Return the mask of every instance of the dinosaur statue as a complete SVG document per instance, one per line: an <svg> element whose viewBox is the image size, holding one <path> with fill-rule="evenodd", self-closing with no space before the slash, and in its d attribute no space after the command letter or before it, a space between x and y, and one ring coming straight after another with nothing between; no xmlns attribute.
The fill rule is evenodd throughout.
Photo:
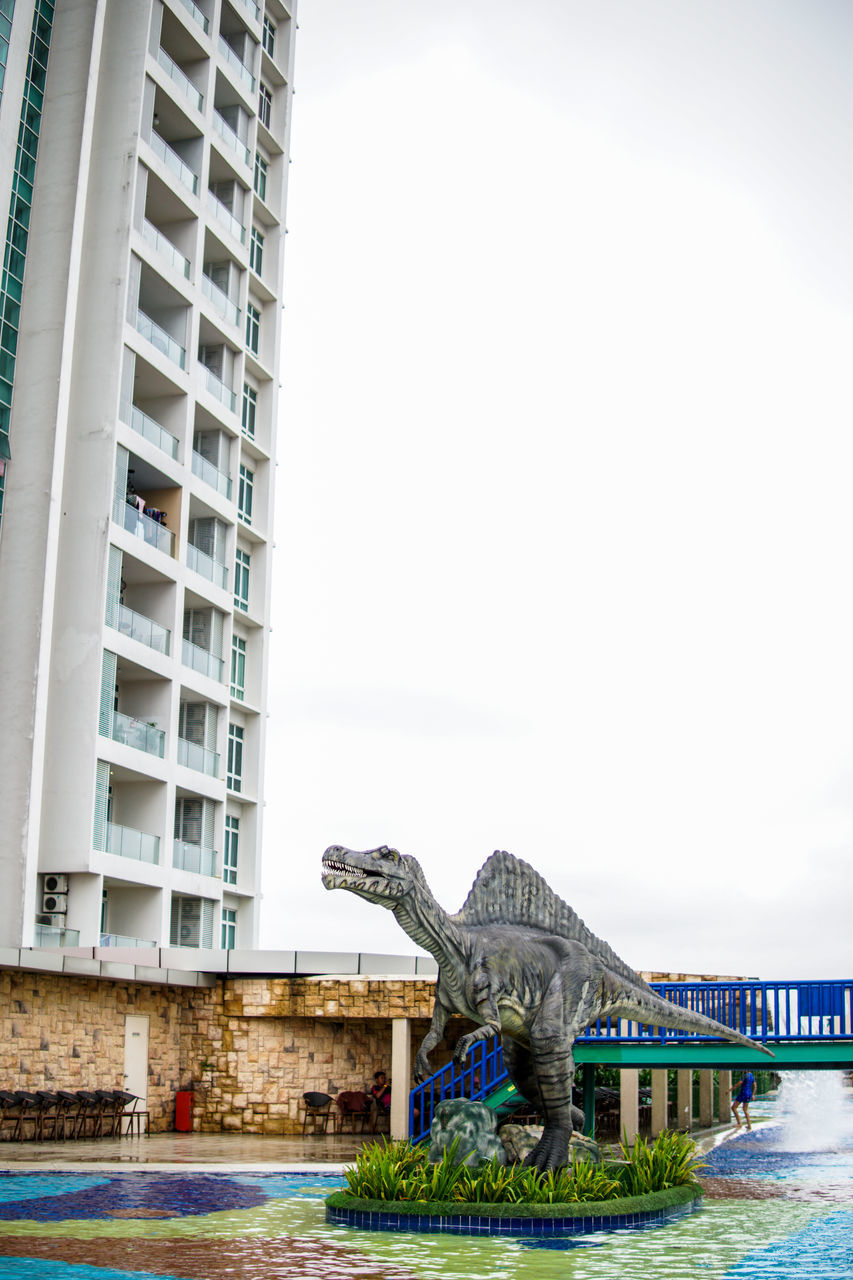
<svg viewBox="0 0 853 1280"><path fill-rule="evenodd" d="M571 1132L583 1124L583 1114L570 1104L574 1074L573 1041L588 1025L605 1016L620 1016L646 1024L715 1036L772 1054L763 1046L716 1021L662 999L600 939L595 936L531 866L506 852L496 851L483 865L461 910L450 916L434 899L417 859L384 846L364 853L333 845L323 854L323 885L328 889L344 889L391 910L406 933L436 958L439 970L432 1023L416 1057L415 1076L419 1083L430 1074L428 1054L441 1041L448 1018L456 1012L480 1025L459 1039L453 1060L460 1065L473 1044L501 1032L505 1066L518 1091L541 1110L544 1124L542 1139L524 1162L544 1171L567 1163Z"/></svg>

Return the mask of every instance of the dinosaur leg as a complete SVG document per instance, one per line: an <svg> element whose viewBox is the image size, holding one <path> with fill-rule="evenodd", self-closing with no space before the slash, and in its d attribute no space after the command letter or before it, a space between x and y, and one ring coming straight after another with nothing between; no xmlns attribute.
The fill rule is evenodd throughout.
<svg viewBox="0 0 853 1280"><path fill-rule="evenodd" d="M502 1038L503 1059L505 1067L518 1092L544 1115L544 1104L539 1090L530 1050L518 1043L505 1034ZM573 1131L583 1131L585 1116L583 1111L572 1104L571 1109L572 1127Z"/></svg>
<svg viewBox="0 0 853 1280"><path fill-rule="evenodd" d="M560 974L551 984L530 1027L529 1038L532 1069L541 1102L544 1124L543 1135L536 1147L526 1158L524 1163L544 1171L568 1164L568 1148L573 1129L572 1088L575 1070L572 1047L577 1028L567 1013L566 991Z"/></svg>

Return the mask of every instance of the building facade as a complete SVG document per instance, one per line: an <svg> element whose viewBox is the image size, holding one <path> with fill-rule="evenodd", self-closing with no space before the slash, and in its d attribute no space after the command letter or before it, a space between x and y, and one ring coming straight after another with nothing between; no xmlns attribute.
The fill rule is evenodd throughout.
<svg viewBox="0 0 853 1280"><path fill-rule="evenodd" d="M0 946L252 947L257 943L273 506L283 259L295 16L290 0L0 0L0 210L9 210L0 304L0 638L8 669L0 725L3 821L0 827Z"/></svg>

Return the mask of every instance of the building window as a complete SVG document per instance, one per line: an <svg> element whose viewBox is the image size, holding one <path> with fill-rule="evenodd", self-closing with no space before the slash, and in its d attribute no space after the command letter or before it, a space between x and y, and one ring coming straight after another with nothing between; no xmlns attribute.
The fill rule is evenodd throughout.
<svg viewBox="0 0 853 1280"><path fill-rule="evenodd" d="M256 153L255 157L254 172L254 190L261 200L266 200L266 195L268 168L268 163L261 155Z"/></svg>
<svg viewBox="0 0 853 1280"><path fill-rule="evenodd" d="M230 690L231 696L241 701L245 700L246 640L235 634L232 638L232 653Z"/></svg>
<svg viewBox="0 0 853 1280"><path fill-rule="evenodd" d="M245 612L249 610L250 553L238 548L236 552L235 577L235 595L234 599L235 607Z"/></svg>
<svg viewBox="0 0 853 1280"><path fill-rule="evenodd" d="M259 106L258 113L260 122L269 130L271 126L272 100L272 94L269 88L261 82L259 94Z"/></svg>
<svg viewBox="0 0 853 1280"><path fill-rule="evenodd" d="M276 27L269 17L265 15L264 20L262 42L263 48L271 58L274 57L275 45Z"/></svg>
<svg viewBox="0 0 853 1280"><path fill-rule="evenodd" d="M236 948L236 909L222 907L221 935L221 949L227 950Z"/></svg>
<svg viewBox="0 0 853 1280"><path fill-rule="evenodd" d="M239 474L238 513L247 525L252 523L253 500L254 472L245 465L240 463Z"/></svg>
<svg viewBox="0 0 853 1280"><path fill-rule="evenodd" d="M231 815L226 815L225 822L225 839L223 865L223 882L236 886L239 848L239 818Z"/></svg>
<svg viewBox="0 0 853 1280"><path fill-rule="evenodd" d="M262 268L264 236L254 225L251 230L250 257L250 267L259 277L262 273Z"/></svg>
<svg viewBox="0 0 853 1280"><path fill-rule="evenodd" d="M260 311L251 303L247 303L246 336L246 345L250 352L257 355L259 350L260 320L261 316Z"/></svg>
<svg viewBox="0 0 853 1280"><path fill-rule="evenodd" d="M257 390L245 382L243 388L242 411L242 431L246 437L253 440L255 436L257 397Z"/></svg>
<svg viewBox="0 0 853 1280"><path fill-rule="evenodd" d="M244 731L242 727L229 723L227 769L227 786L231 791L242 792Z"/></svg>

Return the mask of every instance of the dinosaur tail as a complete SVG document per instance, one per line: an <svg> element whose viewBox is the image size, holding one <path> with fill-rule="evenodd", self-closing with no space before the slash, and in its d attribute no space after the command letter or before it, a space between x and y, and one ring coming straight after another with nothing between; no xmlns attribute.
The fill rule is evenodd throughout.
<svg viewBox="0 0 853 1280"><path fill-rule="evenodd" d="M766 1046L715 1020L695 1011L682 1007L663 999L653 992L636 988L626 991L624 985L619 983L616 1006L611 1006L611 1013L650 1025L714 1036L755 1049L772 1057L776 1056Z"/></svg>

